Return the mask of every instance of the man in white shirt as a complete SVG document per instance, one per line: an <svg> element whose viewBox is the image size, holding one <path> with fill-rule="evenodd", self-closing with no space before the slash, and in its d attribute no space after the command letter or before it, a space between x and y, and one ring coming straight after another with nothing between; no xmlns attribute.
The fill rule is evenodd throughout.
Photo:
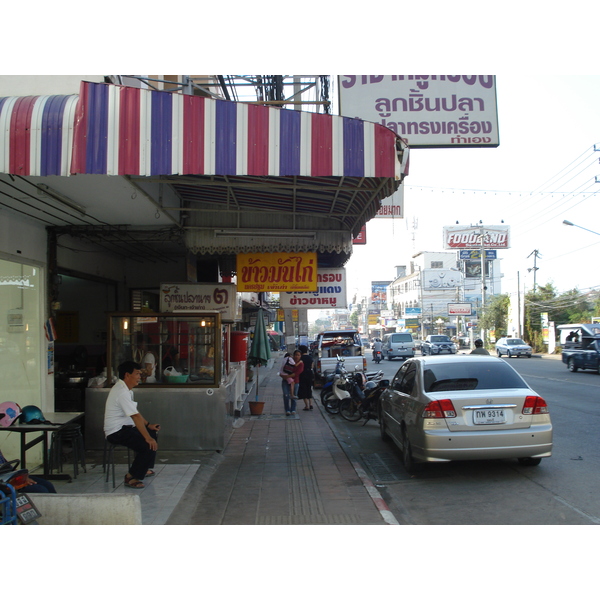
<svg viewBox="0 0 600 600"><path fill-rule="evenodd" d="M135 451L135 457L129 472L125 477L125 486L138 489L145 487L142 482L145 477L154 475L153 469L158 446L156 440L160 425L156 424L150 424L137 409L137 404L133 399L133 388L140 384L141 374L141 364L131 361L127 361L118 366L119 379L110 392L107 399L105 408L104 429L106 438L109 442L125 446Z"/></svg>

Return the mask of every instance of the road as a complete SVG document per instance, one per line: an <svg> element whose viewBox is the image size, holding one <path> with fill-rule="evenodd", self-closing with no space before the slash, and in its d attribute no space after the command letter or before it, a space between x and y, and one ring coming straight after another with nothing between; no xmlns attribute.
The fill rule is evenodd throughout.
<svg viewBox="0 0 600 600"><path fill-rule="evenodd" d="M513 525L600 524L600 458L598 452L598 433L600 429L600 376L594 372L570 373L558 358L505 358L548 403L554 430L552 457L544 459L538 467L525 467L512 460L458 462L442 464L427 464L421 473L411 477L404 471L400 453L393 444L381 441L377 422L350 423L338 416L326 416L344 449L363 466L400 524ZM402 364L400 360L382 362L379 366L390 380Z"/></svg>

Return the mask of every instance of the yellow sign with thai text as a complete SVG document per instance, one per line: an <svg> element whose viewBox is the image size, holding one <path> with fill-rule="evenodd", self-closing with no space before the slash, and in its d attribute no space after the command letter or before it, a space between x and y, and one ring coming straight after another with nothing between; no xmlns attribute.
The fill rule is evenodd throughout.
<svg viewBox="0 0 600 600"><path fill-rule="evenodd" d="M312 252L306 253L243 253L237 255L237 288L239 292L283 292L302 291L306 292L317 291L317 254Z"/></svg>

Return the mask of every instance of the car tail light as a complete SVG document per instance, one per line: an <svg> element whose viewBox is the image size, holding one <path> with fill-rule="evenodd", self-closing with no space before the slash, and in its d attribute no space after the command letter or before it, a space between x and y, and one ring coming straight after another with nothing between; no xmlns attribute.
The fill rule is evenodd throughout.
<svg viewBox="0 0 600 600"><path fill-rule="evenodd" d="M365 357L363 357L363 371L367 372L367 361Z"/></svg>
<svg viewBox="0 0 600 600"><path fill-rule="evenodd" d="M430 401L423 411L423 418L456 418L456 412L452 402L449 398L442 400Z"/></svg>
<svg viewBox="0 0 600 600"><path fill-rule="evenodd" d="M545 414L549 413L548 407L544 399L538 396L527 396L523 406L522 413L528 415Z"/></svg>

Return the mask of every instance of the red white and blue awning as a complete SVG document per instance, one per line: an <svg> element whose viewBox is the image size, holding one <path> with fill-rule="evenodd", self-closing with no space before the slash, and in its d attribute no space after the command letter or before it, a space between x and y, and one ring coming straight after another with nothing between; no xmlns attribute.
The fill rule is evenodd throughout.
<svg viewBox="0 0 600 600"><path fill-rule="evenodd" d="M183 175L341 177L390 178L401 180L406 170L406 159L402 163L398 158L401 142L394 132L380 125L346 117L303 112L109 84L82 82L79 95L0 98L0 172L26 176L94 174L144 176Z"/></svg>

